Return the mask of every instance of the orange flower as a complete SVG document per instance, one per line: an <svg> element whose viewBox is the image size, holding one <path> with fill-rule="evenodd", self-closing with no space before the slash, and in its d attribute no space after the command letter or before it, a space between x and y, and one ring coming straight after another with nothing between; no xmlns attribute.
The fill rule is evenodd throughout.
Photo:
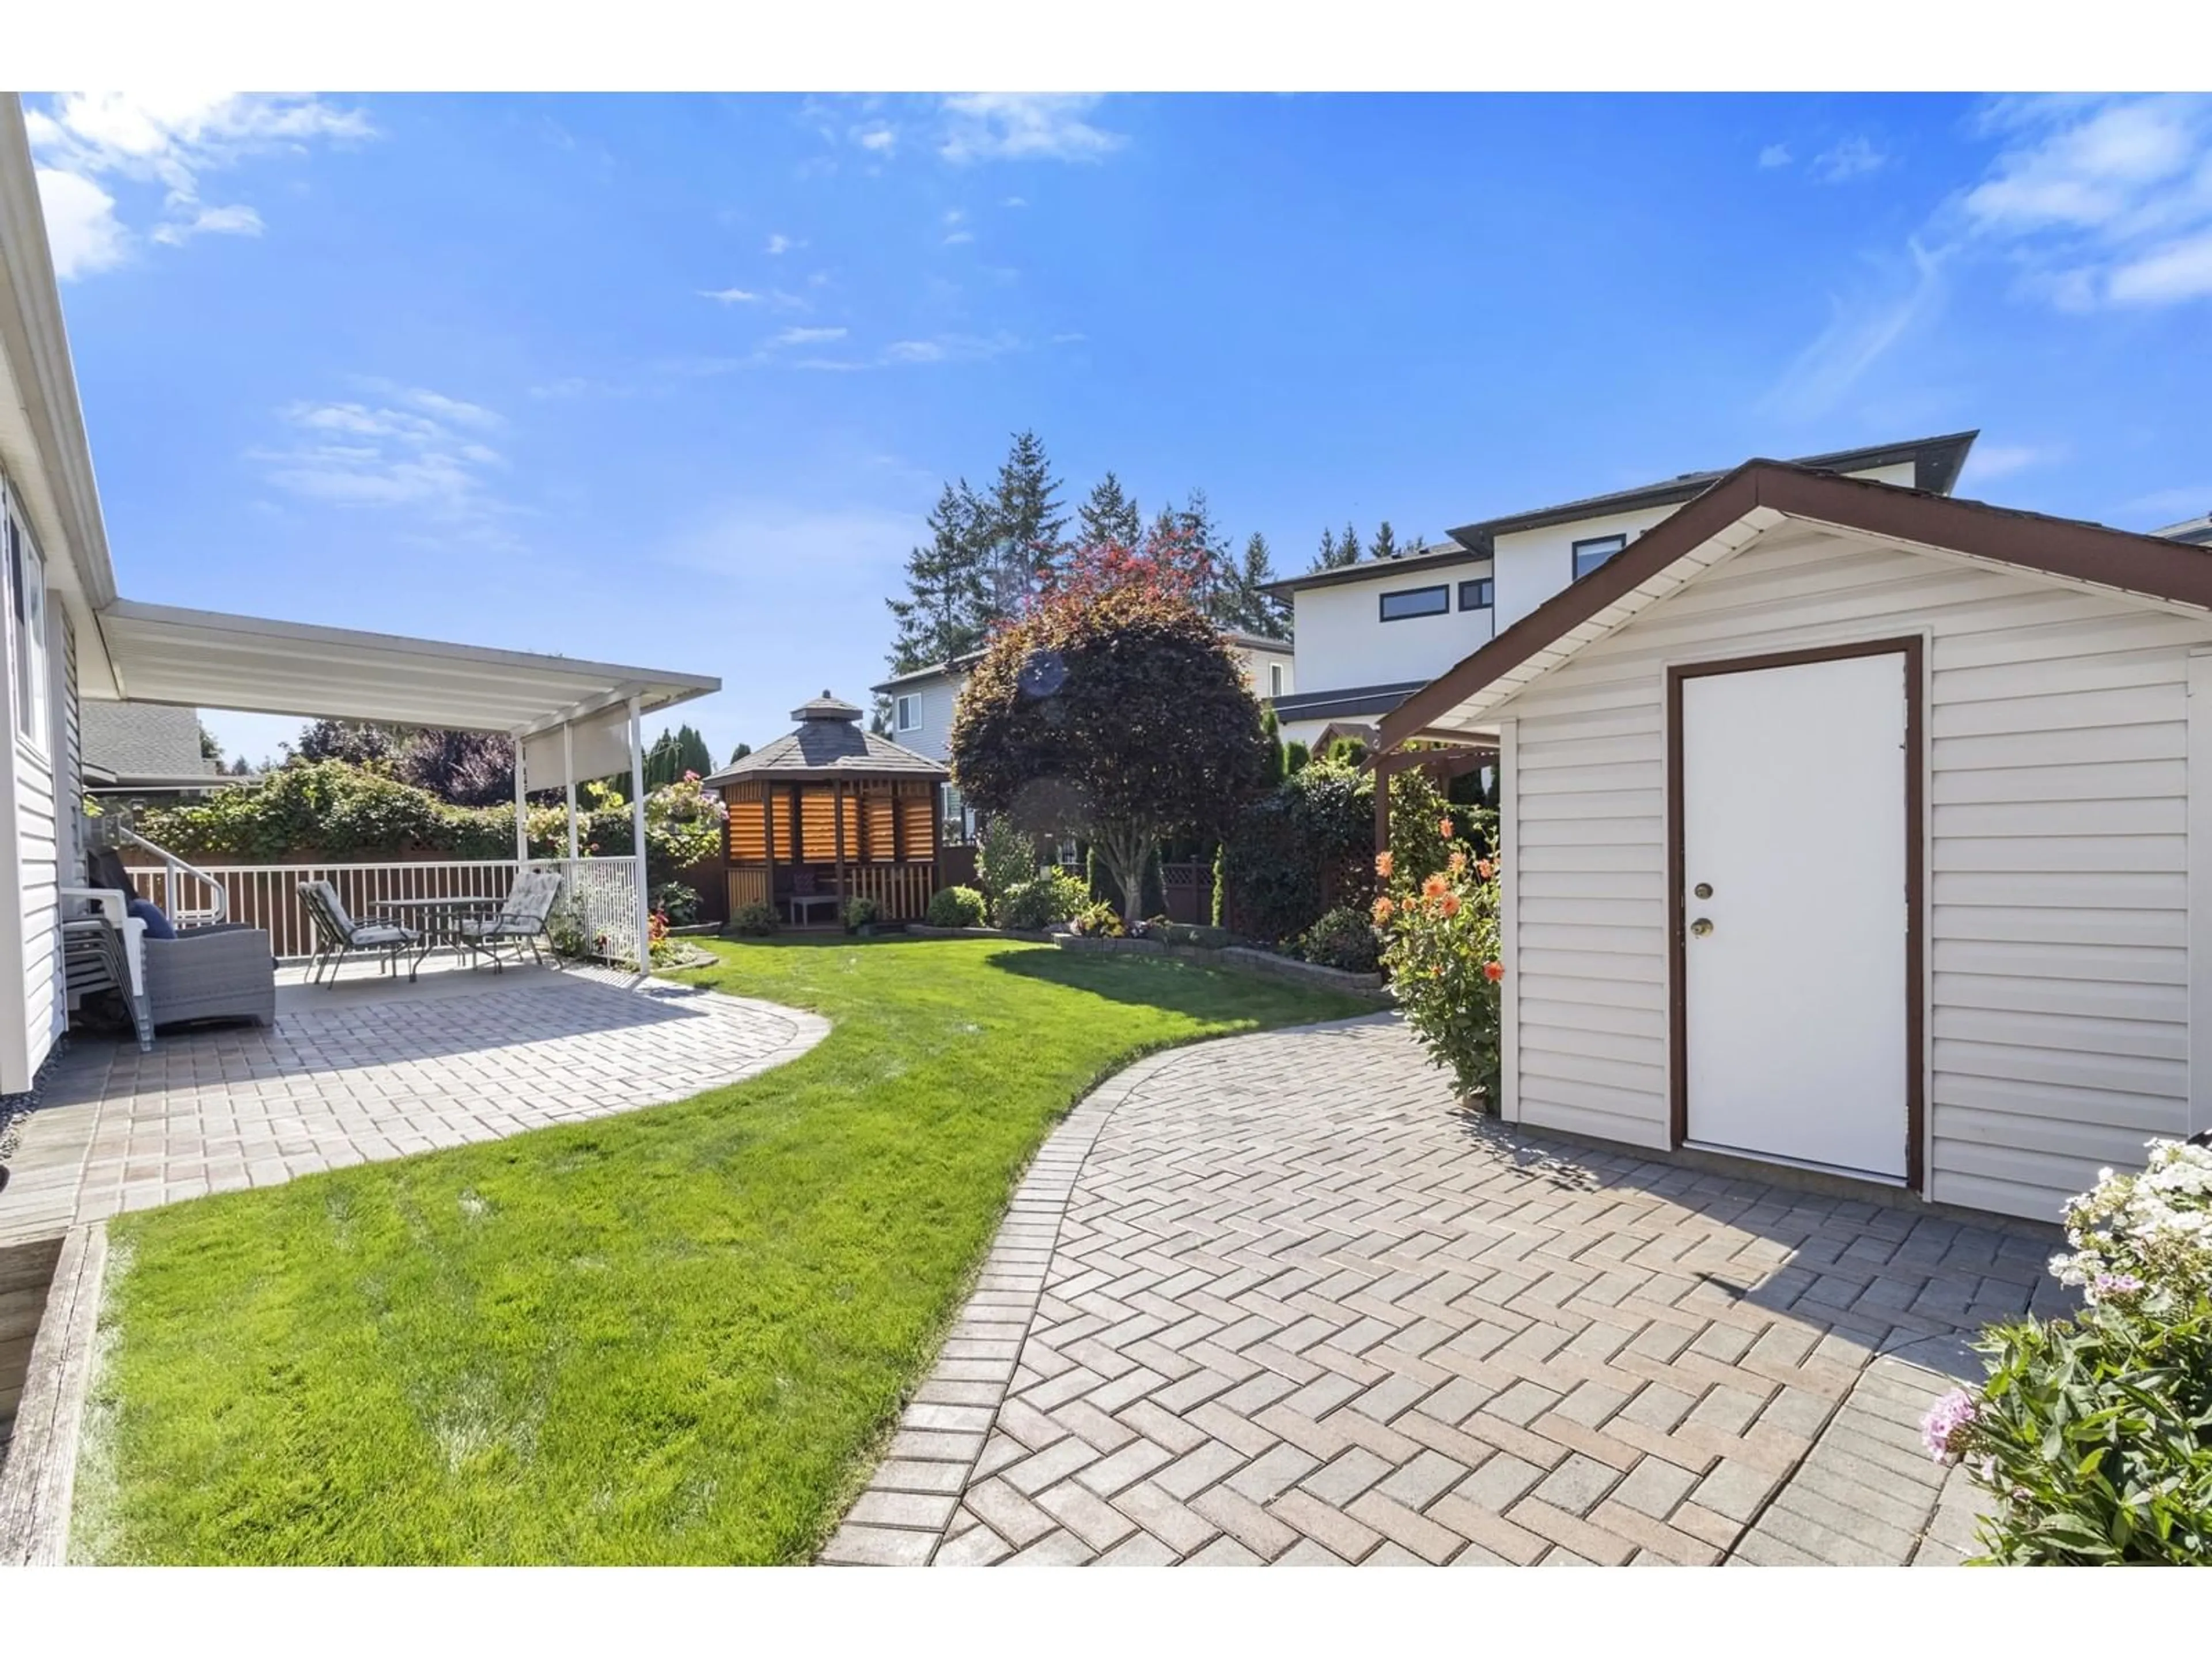
<svg viewBox="0 0 2212 1659"><path fill-rule="evenodd" d="M1461 902L1457 896L1447 891L1438 902L1438 908L1442 915L1448 919L1455 915L1461 908Z"/></svg>
<svg viewBox="0 0 2212 1659"><path fill-rule="evenodd" d="M1375 861L1375 868L1378 876L1387 879L1393 874L1393 854L1387 849L1377 854Z"/></svg>
<svg viewBox="0 0 2212 1659"><path fill-rule="evenodd" d="M1478 861L1475 867L1479 878L1485 880L1490 879L1494 872L1494 867L1491 861L1486 860Z"/></svg>
<svg viewBox="0 0 2212 1659"><path fill-rule="evenodd" d="M1450 855L1448 860L1448 869L1452 874L1456 875L1463 872L1467 866L1467 858L1463 851L1455 850Z"/></svg>
<svg viewBox="0 0 2212 1659"><path fill-rule="evenodd" d="M1454 823L1448 816L1438 821L1438 832L1443 838L1449 840L1454 836Z"/></svg>
<svg viewBox="0 0 2212 1659"><path fill-rule="evenodd" d="M1502 980L1504 972L1502 963L1496 961L1492 961L1485 964L1483 970L1486 979L1493 982Z"/></svg>
<svg viewBox="0 0 2212 1659"><path fill-rule="evenodd" d="M1424 897L1432 900L1438 899L1445 896L1449 890L1449 882L1442 872L1429 875L1423 884L1421 891Z"/></svg>
<svg viewBox="0 0 2212 1659"><path fill-rule="evenodd" d="M1395 912L1394 902L1387 896L1376 899L1372 911L1373 920L1377 924L1388 923Z"/></svg>

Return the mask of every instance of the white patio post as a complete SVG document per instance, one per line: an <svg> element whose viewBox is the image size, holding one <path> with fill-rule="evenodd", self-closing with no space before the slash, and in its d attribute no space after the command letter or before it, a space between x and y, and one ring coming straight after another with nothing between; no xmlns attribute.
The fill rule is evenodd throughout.
<svg viewBox="0 0 2212 1659"><path fill-rule="evenodd" d="M564 721L562 728L563 769L566 779L567 829L567 857L572 866L579 858L577 810L577 791L573 746L573 728L571 723Z"/></svg>
<svg viewBox="0 0 2212 1659"><path fill-rule="evenodd" d="M637 902L636 919L640 974L650 971L650 902L647 882L647 838L641 733L641 699L634 693L628 701L632 790L632 811Z"/></svg>
<svg viewBox="0 0 2212 1659"><path fill-rule="evenodd" d="M526 819L525 740L519 733L512 738L514 756L516 861L518 879L526 872L529 861Z"/></svg>

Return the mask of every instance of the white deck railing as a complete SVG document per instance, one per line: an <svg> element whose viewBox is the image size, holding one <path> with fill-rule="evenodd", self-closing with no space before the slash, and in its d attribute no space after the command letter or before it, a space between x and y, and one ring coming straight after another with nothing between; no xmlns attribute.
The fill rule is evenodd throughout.
<svg viewBox="0 0 2212 1659"><path fill-rule="evenodd" d="M133 866L128 871L138 892L170 914L194 914L206 906L199 883L216 889L228 921L266 930L279 958L298 960L313 953L314 933L298 887L310 880L329 880L352 916L372 919L386 902L437 897L504 898L514 885L518 866L510 860L190 866ZM638 962L637 916L639 873L634 855L532 861L532 867L559 871L565 881L556 929L564 911L572 912L584 935L588 953L609 961Z"/></svg>

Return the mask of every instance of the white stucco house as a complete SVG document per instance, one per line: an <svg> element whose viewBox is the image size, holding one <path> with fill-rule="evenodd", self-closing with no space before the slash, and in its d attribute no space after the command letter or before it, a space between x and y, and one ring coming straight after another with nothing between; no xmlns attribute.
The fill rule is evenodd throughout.
<svg viewBox="0 0 2212 1659"><path fill-rule="evenodd" d="M5 619L0 627L0 864L8 888L0 928L0 1095L29 1091L65 1027L68 1008L61 927L102 914L84 895L82 708L90 702L215 708L507 732L521 746L517 790L556 788L629 767L639 776L641 715L719 689L712 678L134 602L118 593L20 104L0 94L0 583ZM634 940L646 937L642 791L634 784L635 860L599 860L591 877L626 874ZM572 835L568 878L580 880Z"/></svg>
<svg viewBox="0 0 2212 1659"><path fill-rule="evenodd" d="M2145 1140L2212 1128L2212 547L1945 498L1943 490L1759 460L1710 483L1598 568L1526 610L1382 717L1386 747L1420 739L1495 748L1500 758L1504 1077L1499 1105L1506 1119L1635 1146L1808 1169L1858 1188L2049 1221L2106 1166L2140 1164Z"/></svg>
<svg viewBox="0 0 2212 1659"><path fill-rule="evenodd" d="M1483 519L1451 531L1446 541L1388 559L1314 572L1274 584L1271 591L1292 604L1296 646L1295 690L1275 706L1283 736L1316 745L1329 727L1370 726L1419 687L1563 589L1596 569L1723 477L1705 471L1601 495ZM1945 494L1952 489L1977 433L1966 432L1807 457L1796 465Z"/></svg>
<svg viewBox="0 0 2212 1659"><path fill-rule="evenodd" d="M949 734L956 702L981 653L975 652L888 679L870 688L890 704L890 735L902 746L942 763L950 761ZM1291 641L1225 629L1223 637L1243 669L1255 696L1266 706L1273 706L1295 690L1294 652ZM974 826L955 787L945 787L945 815L947 822L961 824L965 834Z"/></svg>

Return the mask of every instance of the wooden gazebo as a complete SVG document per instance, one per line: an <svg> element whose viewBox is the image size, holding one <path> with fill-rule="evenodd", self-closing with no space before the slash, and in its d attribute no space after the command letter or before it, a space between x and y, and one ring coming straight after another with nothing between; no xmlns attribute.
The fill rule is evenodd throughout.
<svg viewBox="0 0 2212 1659"><path fill-rule="evenodd" d="M745 904L767 902L791 922L836 921L846 897L872 897L885 921L921 920L938 886L939 787L950 776L944 766L861 728L862 710L825 692L792 712L798 728L704 781L720 790L727 807L726 885L732 915Z"/></svg>

